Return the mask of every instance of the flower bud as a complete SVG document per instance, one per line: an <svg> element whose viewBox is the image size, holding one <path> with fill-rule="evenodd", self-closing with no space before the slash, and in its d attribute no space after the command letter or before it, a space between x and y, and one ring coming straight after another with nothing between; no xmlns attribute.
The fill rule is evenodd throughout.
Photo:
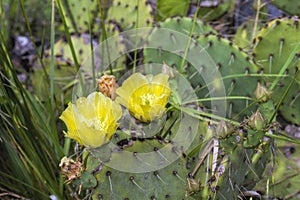
<svg viewBox="0 0 300 200"><path fill-rule="evenodd" d="M255 96L259 103L260 102L264 102L268 101L269 98L271 94L271 90L270 92L266 87L263 86L258 82L256 90L255 89L254 94Z"/></svg>
<svg viewBox="0 0 300 200"><path fill-rule="evenodd" d="M99 91L107 97L114 99L115 95L116 86L117 86L115 78L113 75L104 75L99 79L97 79L98 85L98 87Z"/></svg>
<svg viewBox="0 0 300 200"><path fill-rule="evenodd" d="M248 124L250 127L251 128L255 130L262 130L266 125L266 121L264 117L263 117L259 111L256 111L255 113L251 115L251 116L248 120Z"/></svg>
<svg viewBox="0 0 300 200"><path fill-rule="evenodd" d="M191 178L187 178L186 187L186 192L191 195L192 194L197 193L200 189L200 183L195 179Z"/></svg>
<svg viewBox="0 0 300 200"><path fill-rule="evenodd" d="M222 137L226 137L228 135L233 132L233 128L232 124L223 120L221 121L220 121L216 128L216 132L218 136Z"/></svg>

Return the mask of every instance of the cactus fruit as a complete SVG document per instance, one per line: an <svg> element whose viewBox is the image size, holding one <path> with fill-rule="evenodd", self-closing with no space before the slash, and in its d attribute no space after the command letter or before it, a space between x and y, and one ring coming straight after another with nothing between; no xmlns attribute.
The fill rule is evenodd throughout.
<svg viewBox="0 0 300 200"><path fill-rule="evenodd" d="M281 1L283 0L272 0L271 3L278 7L280 9L281 9L286 12L290 14L291 15L298 15L299 17L300 13L300 2L297 0Z"/></svg>
<svg viewBox="0 0 300 200"><path fill-rule="evenodd" d="M114 0L112 6L109 8L106 19L109 22L113 22L117 23L120 27L122 31L130 30L131 29L151 26L153 22L153 12L151 7L147 1L145 0L140 0L138 1L134 0L130 0L120 1Z"/></svg>
<svg viewBox="0 0 300 200"><path fill-rule="evenodd" d="M275 103L278 104L293 78L295 78L295 82L289 90L284 100L280 106L279 110L282 116L288 121L300 125L300 74L298 73L300 66L299 56L300 48L300 38L299 19L295 17L292 18L276 19L268 23L258 34L254 41L254 47L253 51L255 56L254 59L263 70L264 74L277 74L282 75L282 77L273 79L265 77L265 80L272 91L272 98ZM292 62L288 63L290 58ZM274 82L276 85L272 86Z"/></svg>

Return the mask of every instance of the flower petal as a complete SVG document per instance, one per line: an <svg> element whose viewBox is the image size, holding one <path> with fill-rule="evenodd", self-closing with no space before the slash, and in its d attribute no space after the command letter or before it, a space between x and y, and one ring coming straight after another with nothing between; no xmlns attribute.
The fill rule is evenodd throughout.
<svg viewBox="0 0 300 200"><path fill-rule="evenodd" d="M144 85L147 85L148 83L148 82L147 78L140 73L136 73L132 75L127 79L123 82L122 87L120 87L116 90L116 94L123 98L124 99L129 99L129 98L132 94L132 92L136 91L138 88Z"/></svg>
<svg viewBox="0 0 300 200"><path fill-rule="evenodd" d="M83 145L91 148L95 148L100 146L108 142L108 139L103 131L94 129L90 127L83 123L78 130L79 134L80 132L79 137L82 142Z"/></svg>
<svg viewBox="0 0 300 200"><path fill-rule="evenodd" d="M87 98L83 97L79 98L76 102L76 104L69 103L67 108L59 118L64 121L69 131L64 132L66 136L78 141L81 144L93 148L101 146L109 140L116 130L118 126L117 121L121 118L122 114L122 110L120 105L110 99L99 92L95 92L90 94Z"/></svg>
<svg viewBox="0 0 300 200"><path fill-rule="evenodd" d="M68 130L72 131L77 129L76 123L74 110L73 108L73 104L71 103L69 103L67 108L65 110L61 115L59 118L66 124Z"/></svg>
<svg viewBox="0 0 300 200"><path fill-rule="evenodd" d="M149 74L145 76L140 73L135 73L126 80L125 80L120 88L118 88L116 92L118 96L115 100L127 108L134 117L139 120L144 122L148 122L157 118L160 117L165 110L166 105L171 92L169 87L168 80L169 76L165 74L159 74L155 76Z"/></svg>

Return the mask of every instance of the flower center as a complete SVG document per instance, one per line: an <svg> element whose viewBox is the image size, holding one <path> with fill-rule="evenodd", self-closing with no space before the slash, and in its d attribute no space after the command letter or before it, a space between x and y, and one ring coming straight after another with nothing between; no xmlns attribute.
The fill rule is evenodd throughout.
<svg viewBox="0 0 300 200"><path fill-rule="evenodd" d="M155 96L148 93L146 94L141 95L142 103L142 105L152 105L155 98Z"/></svg>
<svg viewBox="0 0 300 200"><path fill-rule="evenodd" d="M106 130L106 120L102 121L101 121L97 118L92 118L94 119L90 119L88 122L89 127L90 127L97 130L104 131Z"/></svg>

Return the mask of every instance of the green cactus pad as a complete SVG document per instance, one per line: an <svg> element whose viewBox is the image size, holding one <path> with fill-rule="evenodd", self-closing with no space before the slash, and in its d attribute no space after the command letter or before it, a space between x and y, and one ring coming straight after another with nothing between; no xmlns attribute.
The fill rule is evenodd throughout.
<svg viewBox="0 0 300 200"><path fill-rule="evenodd" d="M208 176L212 177L207 182L207 184L211 190L211 196L215 191L219 199L236 199L237 196L243 197L243 192L253 190L257 182L261 180L266 167L271 158L271 151L273 143L271 139L266 140L261 139L258 146L251 148L245 148L244 144L247 140L248 133L244 132L251 130L248 128L243 128L246 130L240 131L241 126L233 126L225 137L218 137L218 144L214 147L219 147L216 170L214 174ZM269 112L265 109L274 109L274 105L269 103L270 102L260 105L259 110L263 110L263 117L268 118ZM203 169L196 174L196 178L203 178ZM249 122L246 120L240 124L250 123ZM212 167L212 160L204 162L209 162ZM219 130L213 128L213 132ZM260 137L255 135L252 137ZM210 175L211 171L209 171Z"/></svg>
<svg viewBox="0 0 300 200"><path fill-rule="evenodd" d="M285 199L289 198L292 199L298 199L297 196L299 189L300 180L300 176L299 157L300 155L298 150L300 146L283 141L278 141L278 147L275 159L272 165L270 162L265 174L265 178L260 181L255 188L257 190L266 193L266 186L268 181L270 182L269 187L268 195L273 197ZM272 175L272 181L269 180ZM272 174L270 177L270 172Z"/></svg>
<svg viewBox="0 0 300 200"><path fill-rule="evenodd" d="M115 23L109 22L105 24L106 34L106 38L104 38L104 34L101 35L99 43L100 43L100 46L104 46L103 49L97 49L100 51L99 55L105 56L105 58L101 58L102 61L107 61L104 63L110 64L112 68L116 70L117 72L121 68L125 68L126 60L126 55L125 53L126 49L126 45L123 37L120 37L120 31L118 25ZM108 47L111 48L108 52L105 48L107 47L106 44L107 40L111 45ZM111 57L115 57L114 58L118 57L115 61L109 60ZM111 42L109 38L111 38L113 42ZM116 72L114 75L118 75ZM106 71L109 73L111 72ZM104 54L102 52L103 52L104 50Z"/></svg>
<svg viewBox="0 0 300 200"><path fill-rule="evenodd" d="M219 36L210 35L208 36L200 36L197 40L205 49L210 56L216 64L223 79L223 83L225 88L227 97L240 97L240 99L227 99L227 117L231 118L235 118L236 115L240 113L240 116L237 116L236 119L243 119L245 115L251 114L251 113L255 108L255 106L248 108L249 104L254 101L250 99L242 99L245 97L253 98L253 94L257 86L258 81L258 77L254 76L251 76L251 74L257 74L258 68L252 61L248 55L230 41ZM211 83L205 83L202 78L200 74L195 71L192 67L187 67L187 73L189 78L193 86L198 87L196 90L199 97L204 98L208 96L208 92L205 86ZM209 106L209 102L204 102L204 105ZM247 85L247 87L242 87L242 85ZM203 70L205 70L205 66L203 66ZM247 107L248 109L244 111Z"/></svg>
<svg viewBox="0 0 300 200"><path fill-rule="evenodd" d="M99 7L96 0L91 1L77 0L67 0L63 6L63 13L66 20L67 25L69 29L70 33L89 33L89 26L90 26L96 35L99 30L99 23L97 23L97 17L99 20L100 16ZM103 3L102 7L109 6L104 3Z"/></svg>
<svg viewBox="0 0 300 200"><path fill-rule="evenodd" d="M69 45L64 39L60 39L55 43L54 48L55 63L54 78L54 86L55 96L58 102L62 101L65 103L71 101L72 93L74 84L74 80L76 80L76 75L77 73ZM79 64L84 64L84 68L88 68L87 66L96 66L97 58L95 57L93 65L91 57L90 40L88 35L83 35L81 36L72 36L71 38L76 52L77 58ZM39 68L38 63L31 78L33 88L36 94L43 99L49 95L49 89L45 83L48 78L46 76L43 69ZM48 74L50 73L50 51L46 51L45 55L44 62L46 69L45 69ZM85 72L89 72L89 70L85 70ZM90 75L93 73L89 73Z"/></svg>
<svg viewBox="0 0 300 200"><path fill-rule="evenodd" d="M267 24L258 34L254 41L254 47L253 51L255 55L255 60L262 69L265 74L278 74L282 73L285 77L274 78L265 78L265 81L270 85L275 81L276 85L273 88L272 98L276 105L278 104L281 98L295 74L299 71L300 65L299 59L300 55L300 37L299 18L284 19L276 19ZM300 75L298 72L295 83L290 89L284 101L280 107L279 110L282 115L286 120L299 125L300 123ZM292 59L289 65L285 65L291 55ZM290 54L294 51L293 55ZM283 73L280 71L285 70ZM298 50L294 49L298 47ZM284 70L283 67L287 67Z"/></svg>
<svg viewBox="0 0 300 200"><path fill-rule="evenodd" d="M236 199L237 196L243 197L242 192L253 189L256 183L261 179L266 166L270 159L269 143L268 142L260 144L259 148L253 149L245 149L243 146L243 138L239 132L235 132L223 138L215 139L219 141L215 148L218 147L218 151L215 170L212 174L213 156L213 141L208 140L199 150L196 155L190 155L187 164L192 172L199 160L204 159L198 171L194 174L194 179L199 180L202 187L201 191L193 195L193 197L207 199L215 197L218 199ZM211 150L207 151L208 148L211 144ZM205 153L210 154L205 156Z"/></svg>
<svg viewBox="0 0 300 200"><path fill-rule="evenodd" d="M270 162L272 155L272 149L274 148L273 139L264 139L259 135L252 135L252 137L259 139L259 144L254 147L245 147L244 144L248 142L249 144L249 131L254 131L248 126L252 123L251 119L246 119L239 127L235 127L235 131L231 134L223 138L219 138L221 152L225 153L228 157L224 156L222 159L222 155L218 162L222 166L223 164L226 168L225 172L221 176L218 185L220 189L216 192L224 199L234 199L238 196L245 198L243 192L253 190L257 182L261 180L263 176L268 163ZM267 102L260 105L258 110L261 110L263 118L268 119L270 114L270 110L274 110L274 106L271 102ZM269 128L267 124L264 127L264 131L267 132ZM244 126L243 131L240 130L241 126ZM245 124L248 124L245 128ZM215 174L218 175L218 172Z"/></svg>
<svg viewBox="0 0 300 200"><path fill-rule="evenodd" d="M151 26L153 22L152 9L151 7L146 0L138 0L140 1L132 0L114 0L113 5L109 8L106 19L109 22L114 22L118 24L121 28L122 31L131 30L129 29Z"/></svg>
<svg viewBox="0 0 300 200"><path fill-rule="evenodd" d="M189 0L184 0L180 1L176 0L158 0L157 3L157 20L160 20L165 19L169 17L180 16L186 16L189 8Z"/></svg>
<svg viewBox="0 0 300 200"><path fill-rule="evenodd" d="M234 36L233 42L240 47L247 50L250 50L250 47L252 47L253 31L254 31L255 21L254 19L250 19L246 21L241 25L239 26ZM256 29L257 30L259 30L262 25L259 23L258 22Z"/></svg>
<svg viewBox="0 0 300 200"><path fill-rule="evenodd" d="M172 34L168 37L161 37L159 29L161 28L168 29L184 34L188 36L191 29L193 25L193 19L186 17L176 17L172 18L168 18L163 22L159 24L157 28L158 32L156 34L155 28L149 38L149 43L157 44L157 48L166 49L172 48L177 49L184 49L186 40L182 41L177 41L177 38ZM144 62L147 63L149 62L154 63L165 63L169 66L179 68L182 58L179 56L163 50L162 51L151 49L144 49ZM194 35L198 36L212 32L216 32L209 25L205 25L202 21L196 20L194 25L193 34Z"/></svg>
<svg viewBox="0 0 300 200"><path fill-rule="evenodd" d="M224 199L235 199L237 196L244 197L243 192L252 190L257 182L261 179L267 163L268 163L271 155L267 144L266 147L267 149L263 151L257 163L254 163L250 160L257 154L255 150L251 149L244 149L239 143L234 150L229 156L228 160L225 159L221 161L226 168L225 174L222 174L220 178L216 184L220 190L217 190L217 194Z"/></svg>
<svg viewBox="0 0 300 200"><path fill-rule="evenodd" d="M110 162L114 160L125 160L122 157L126 156L126 162L120 162L120 167L126 167L126 165L134 166L135 167L147 165L151 165L153 160L151 159L142 159L144 152L153 152L153 149L156 148L157 156L161 162L165 162L161 148L162 146L162 142L154 139L155 140L134 141L132 146L126 148L112 153L110 161L109 161L101 166L95 176L98 181L98 185L94 190L93 195L93 199L131 199L169 199L185 199L185 185L187 174L186 163L182 158L178 158L175 162L171 163L166 167L152 171L146 171L142 173L126 172L109 167ZM100 162L95 158L89 155L87 162L87 167L92 166ZM164 149L165 147L167 152L177 157L176 153L172 149L172 144L164 144ZM125 156L125 151L128 153Z"/></svg>
<svg viewBox="0 0 300 200"><path fill-rule="evenodd" d="M200 8L198 12L198 17L205 21L211 21L219 18L223 15L230 10L232 4L233 6L235 2L235 0L224 0L222 1L201 1L200 6ZM192 1L196 3L198 1Z"/></svg>
<svg viewBox="0 0 300 200"><path fill-rule="evenodd" d="M194 30L195 35L194 38L198 37L196 46L192 46L194 43L190 46L189 52L191 57L199 57L198 63L204 62L202 71L205 67L205 63L212 61L216 64L215 67L218 67L223 80L227 96L238 96L242 98L239 100L232 100L228 99L227 110L228 117L233 117L241 111L244 114L236 119L243 119L244 115L249 114L256 108L248 109L248 113L243 111L252 101L248 99L241 99L244 97L252 98L257 85L258 78L249 75L259 72L258 68L245 53L231 42L219 36L211 35L203 35L212 30L208 27L197 21ZM157 45L158 50L148 49L144 50L145 62L160 63L165 63L170 66L177 68L180 72L180 67L182 58L178 55L163 50L166 49L184 50L186 44L186 40L180 40L170 33L170 37L163 37L163 41L160 34L156 34L155 29L149 38L151 44ZM185 65L187 75L188 79L196 90L199 97L204 98L209 97L209 92L205 86L213 83L205 83L198 68L198 72L193 68L195 67ZM189 33L192 24L192 20L187 18L177 18L179 17L165 20L159 27L179 31L186 34ZM207 101L204 105L210 108L210 101ZM247 86L246 88L238 86L242 84ZM204 48L197 47L197 44ZM202 58L205 53L206 58Z"/></svg>
<svg viewBox="0 0 300 200"><path fill-rule="evenodd" d="M298 15L299 17L300 13L300 1L296 0L290 0L286 1L278 0L272 0L271 3L278 7L280 9L281 9L286 12L292 15Z"/></svg>

